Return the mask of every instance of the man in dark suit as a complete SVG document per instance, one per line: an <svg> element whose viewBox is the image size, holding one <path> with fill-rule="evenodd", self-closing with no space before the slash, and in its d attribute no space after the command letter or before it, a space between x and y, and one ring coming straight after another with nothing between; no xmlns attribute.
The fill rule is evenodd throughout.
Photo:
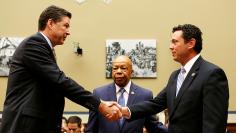
<svg viewBox="0 0 236 133"><path fill-rule="evenodd" d="M112 77L114 81L115 82L95 89L93 94L99 98L106 101L118 101L118 103L121 96L121 91L124 90L123 95L125 100L124 101L125 105L132 105L132 104L151 99L153 98L153 95L151 91L138 86L133 83L130 79L133 71L132 67L132 63L128 56L119 56L113 61L112 72ZM88 133L142 133L143 131L143 127L145 126L149 133L167 133L167 129L166 128L162 123L158 122L154 116L150 116L129 122L125 121L121 124L120 125L120 120L111 122L104 118L100 113L92 111L90 111L89 116L87 127L85 132Z"/></svg>
<svg viewBox="0 0 236 133"><path fill-rule="evenodd" d="M109 105L101 101L95 97L88 91L64 74L59 68L53 53L53 48L57 45L62 45L69 34L70 36L69 29L70 25L71 13L59 7L54 6L50 6L41 13L39 20L39 32L25 39L16 50L13 56L10 69L10 74L8 80L6 99L4 103L4 108L2 116L2 125L0 131L2 133L59 133L61 129L61 124L64 105L64 97L66 97L72 101L94 111L99 111L104 115L112 119L119 116L119 111L117 107L108 107Z"/></svg>
<svg viewBox="0 0 236 133"><path fill-rule="evenodd" d="M143 117L148 115L157 113L167 108L168 108L169 120L168 133L224 133L226 128L227 121L229 92L227 78L223 70L217 66L205 60L199 55L202 48L202 33L198 27L190 24L184 24L173 28L173 32L170 47L174 60L181 64L181 69L177 70L172 73L166 86L154 99L135 105L129 107L130 111L129 113L128 108L122 108L123 116L130 117L131 114L131 120Z"/></svg>

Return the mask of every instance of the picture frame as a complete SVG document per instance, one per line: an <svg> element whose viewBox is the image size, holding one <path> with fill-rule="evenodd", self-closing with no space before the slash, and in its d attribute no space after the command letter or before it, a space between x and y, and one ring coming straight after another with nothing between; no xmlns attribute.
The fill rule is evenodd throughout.
<svg viewBox="0 0 236 133"><path fill-rule="evenodd" d="M157 59L156 52L157 54L156 45L156 40L154 39L109 39L107 40L106 41L106 78L111 78L112 76L112 62L117 56L122 55L126 55L131 59L134 72L133 71L132 78L156 78L157 76Z"/></svg>
<svg viewBox="0 0 236 133"><path fill-rule="evenodd" d="M10 63L13 55L15 51L18 46L22 41L25 38L19 37L0 37L0 76L7 76L9 75Z"/></svg>

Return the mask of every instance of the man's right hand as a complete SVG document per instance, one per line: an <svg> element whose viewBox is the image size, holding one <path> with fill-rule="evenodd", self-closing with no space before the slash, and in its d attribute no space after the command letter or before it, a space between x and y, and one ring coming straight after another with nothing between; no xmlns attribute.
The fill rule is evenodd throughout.
<svg viewBox="0 0 236 133"><path fill-rule="evenodd" d="M108 120L113 121L120 119L122 116L121 109L120 105L116 102L108 101L110 102L106 101L102 101L99 106L99 112L103 114Z"/></svg>
<svg viewBox="0 0 236 133"><path fill-rule="evenodd" d="M131 116L131 114L128 107L121 107L121 112L123 117L127 119L129 119Z"/></svg>

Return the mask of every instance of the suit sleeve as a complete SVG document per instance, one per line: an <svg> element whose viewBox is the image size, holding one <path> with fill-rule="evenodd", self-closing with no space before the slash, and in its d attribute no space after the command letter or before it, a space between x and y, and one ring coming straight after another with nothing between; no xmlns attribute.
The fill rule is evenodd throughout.
<svg viewBox="0 0 236 133"><path fill-rule="evenodd" d="M165 109L166 109L167 105L166 93L166 89L163 89L155 98L150 100L141 102L130 106L129 108L131 112L131 120L137 119L140 118L147 117L147 116L156 114L160 112Z"/></svg>
<svg viewBox="0 0 236 133"><path fill-rule="evenodd" d="M90 109L89 114L89 116L87 126L85 130L86 133L98 133L98 127L99 123L98 116L99 115L98 112L92 111ZM95 89L93 93L94 95L95 96L96 96L96 92Z"/></svg>
<svg viewBox="0 0 236 133"><path fill-rule="evenodd" d="M148 116L146 117L144 125L148 132L149 133L167 133L167 129L162 123L157 120L156 115L150 115L152 116ZM153 97L152 91L151 93L150 91L150 96L148 96L149 98L147 99L152 99Z"/></svg>
<svg viewBox="0 0 236 133"><path fill-rule="evenodd" d="M44 83L49 85L53 87L51 88L56 90L53 91L61 92L60 93L68 98L73 101L87 108L92 110L97 111L100 103L100 100L92 96L92 94L74 81L66 76L59 68L56 63L53 59L53 55L51 55L50 50L42 43L37 42L29 41L24 50L22 54L23 54L23 61L26 66L32 74L37 75L37 78L41 79L39 80L41 81L45 81Z"/></svg>
<svg viewBox="0 0 236 133"><path fill-rule="evenodd" d="M225 128L227 123L228 105L229 93L228 86L228 82L225 74L222 69L217 68L219 69L214 69L211 73L203 89L203 129L202 133L221 133L225 132Z"/></svg>

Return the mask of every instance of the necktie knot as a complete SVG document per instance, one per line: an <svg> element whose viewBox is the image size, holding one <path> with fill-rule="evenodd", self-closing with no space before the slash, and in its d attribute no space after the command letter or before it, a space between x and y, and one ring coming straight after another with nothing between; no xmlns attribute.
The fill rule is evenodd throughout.
<svg viewBox="0 0 236 133"><path fill-rule="evenodd" d="M120 88L119 92L120 92L122 96L125 91L125 89L124 88Z"/></svg>
<svg viewBox="0 0 236 133"><path fill-rule="evenodd" d="M186 72L187 71L183 68L182 67L180 72L184 75Z"/></svg>

